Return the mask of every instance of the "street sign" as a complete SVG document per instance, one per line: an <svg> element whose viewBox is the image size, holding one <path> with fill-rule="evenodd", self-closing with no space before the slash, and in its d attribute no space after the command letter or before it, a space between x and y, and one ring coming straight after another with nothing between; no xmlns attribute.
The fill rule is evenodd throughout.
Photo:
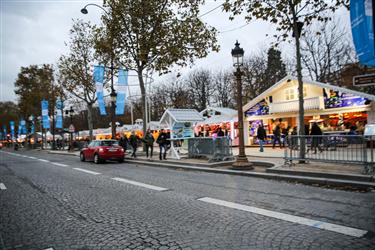
<svg viewBox="0 0 375 250"><path fill-rule="evenodd" d="M69 127L69 131L70 133L74 133L75 132L75 128L73 124L72 123Z"/></svg>
<svg viewBox="0 0 375 250"><path fill-rule="evenodd" d="M354 76L353 79L353 86L370 86L375 85L375 74L365 74L367 75L362 75Z"/></svg>

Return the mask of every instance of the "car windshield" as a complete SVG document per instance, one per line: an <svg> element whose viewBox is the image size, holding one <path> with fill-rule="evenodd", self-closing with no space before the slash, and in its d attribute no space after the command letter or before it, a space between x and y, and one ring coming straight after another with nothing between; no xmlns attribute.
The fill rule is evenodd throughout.
<svg viewBox="0 0 375 250"><path fill-rule="evenodd" d="M100 146L111 146L115 145L118 146L118 144L119 146L118 141L110 140L112 141L101 141Z"/></svg>

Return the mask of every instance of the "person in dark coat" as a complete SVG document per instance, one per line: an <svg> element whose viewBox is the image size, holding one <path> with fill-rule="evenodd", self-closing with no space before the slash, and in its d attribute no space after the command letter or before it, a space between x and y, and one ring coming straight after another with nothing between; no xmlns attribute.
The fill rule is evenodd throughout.
<svg viewBox="0 0 375 250"><path fill-rule="evenodd" d="M223 137L225 135L221 128L218 128L217 135L219 137Z"/></svg>
<svg viewBox="0 0 375 250"><path fill-rule="evenodd" d="M320 148L321 138L322 132L320 128L316 122L314 122L311 128L311 130L310 135L312 136L311 149L312 150L314 150L314 154L318 153L317 152L317 147L321 153L323 151L321 147Z"/></svg>
<svg viewBox="0 0 375 250"><path fill-rule="evenodd" d="M152 134L149 129L146 132L145 137L144 135L143 141L145 145L146 153L146 157L149 158L149 147L150 149L150 159L152 158L153 154L153 148L154 138Z"/></svg>
<svg viewBox="0 0 375 250"><path fill-rule="evenodd" d="M159 151L160 149L159 158L160 160L165 159L166 159L166 154L168 143L167 138L167 134L163 131L165 130L161 130L156 142L159 144Z"/></svg>
<svg viewBox="0 0 375 250"><path fill-rule="evenodd" d="M119 145L124 149L125 153L127 149L127 146L129 142L126 136L121 136L120 140L119 141Z"/></svg>
<svg viewBox="0 0 375 250"><path fill-rule="evenodd" d="M266 132L263 126L263 124L260 124L257 131L257 136L259 143L260 148L260 152L263 152L264 150L263 145L266 139Z"/></svg>
<svg viewBox="0 0 375 250"><path fill-rule="evenodd" d="M273 131L273 148L275 148L276 142L277 140L281 149L282 146L281 145L281 130L279 125L276 125L275 129Z"/></svg>
<svg viewBox="0 0 375 250"><path fill-rule="evenodd" d="M132 147L133 151L131 155L131 157L137 158L136 157L136 152L138 145L138 139L134 131L133 131L130 137L129 138L129 142Z"/></svg>

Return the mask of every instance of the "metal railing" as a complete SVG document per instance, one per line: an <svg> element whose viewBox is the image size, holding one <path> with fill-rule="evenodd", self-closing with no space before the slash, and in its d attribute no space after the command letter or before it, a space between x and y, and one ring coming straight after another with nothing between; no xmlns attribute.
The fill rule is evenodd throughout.
<svg viewBox="0 0 375 250"><path fill-rule="evenodd" d="M327 162L342 163L347 163L362 164L366 166L374 166L374 151L375 143L373 138L357 135L337 135L303 136L294 135L286 137L286 141L288 145L285 149L285 153L284 158L286 163L289 164L293 161L298 161L302 160ZM306 145L305 159L301 159L299 150L302 139L304 140Z"/></svg>
<svg viewBox="0 0 375 250"><path fill-rule="evenodd" d="M188 141L188 154L189 158L194 158L205 157L209 159L209 162L215 161L219 161L232 160L233 158L232 146L232 142L230 138L226 137L209 138L199 137L194 138L190 138Z"/></svg>

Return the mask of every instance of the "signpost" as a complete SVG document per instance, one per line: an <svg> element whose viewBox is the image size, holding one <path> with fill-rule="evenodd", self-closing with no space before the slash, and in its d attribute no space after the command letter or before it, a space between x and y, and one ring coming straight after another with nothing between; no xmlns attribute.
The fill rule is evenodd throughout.
<svg viewBox="0 0 375 250"><path fill-rule="evenodd" d="M375 85L375 74L365 74L367 75L362 75L354 76L353 79L353 85L356 86L360 86L358 87L365 86L370 86Z"/></svg>

